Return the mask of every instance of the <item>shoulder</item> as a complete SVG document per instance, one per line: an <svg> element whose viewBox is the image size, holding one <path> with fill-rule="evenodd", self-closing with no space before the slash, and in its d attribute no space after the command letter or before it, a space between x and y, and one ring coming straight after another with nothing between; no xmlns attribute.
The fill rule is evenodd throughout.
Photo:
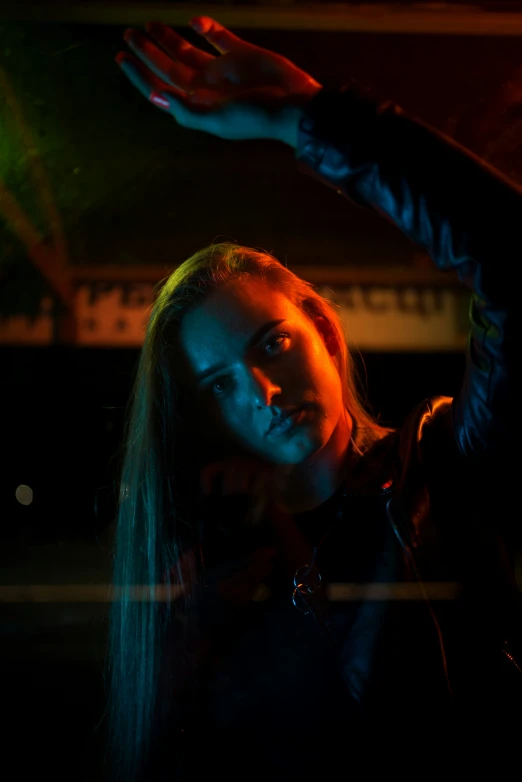
<svg viewBox="0 0 522 782"><path fill-rule="evenodd" d="M458 457L460 453L454 433L453 420L453 398L445 396L433 396L425 399L411 410L405 419L400 429L399 444L399 456L402 462L408 462L415 458L420 462L424 462L428 459L443 454Z"/></svg>
<svg viewBox="0 0 522 782"><path fill-rule="evenodd" d="M397 448L396 477L396 487L403 497L414 496L419 500L420 495L452 496L455 501L457 496L468 497L479 480L471 462L461 451L455 435L453 398L444 396L434 396L425 399L409 412L399 432Z"/></svg>

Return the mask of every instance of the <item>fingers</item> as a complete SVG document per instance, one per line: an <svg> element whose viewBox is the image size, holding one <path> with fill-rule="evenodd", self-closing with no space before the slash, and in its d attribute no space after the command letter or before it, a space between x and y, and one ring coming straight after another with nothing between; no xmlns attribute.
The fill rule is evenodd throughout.
<svg viewBox="0 0 522 782"><path fill-rule="evenodd" d="M192 68L185 64L174 60L147 37L135 30L128 30L124 37L128 45L141 61L146 65L148 69L160 79L163 84L163 88L167 84L185 92L189 92L196 73Z"/></svg>
<svg viewBox="0 0 522 782"><path fill-rule="evenodd" d="M123 72L129 80L144 97L148 99L152 93L164 93L168 91L172 91L172 87L160 79L148 69L138 60L127 53L120 52L116 58L115 58Z"/></svg>
<svg viewBox="0 0 522 782"><path fill-rule="evenodd" d="M170 114L181 126L198 129L199 125L204 123L204 117L200 118L193 106L188 103L189 99L185 93L177 90L160 79L142 63L134 57L126 53L120 53L116 59L121 69L130 81L145 98L164 111Z"/></svg>
<svg viewBox="0 0 522 782"><path fill-rule="evenodd" d="M149 22L144 26L147 32L162 48L165 52L186 66L196 71L205 68L214 57L192 45L173 30L160 22Z"/></svg>
<svg viewBox="0 0 522 782"><path fill-rule="evenodd" d="M123 72L129 80L138 90L144 97L149 98L150 92L161 92L171 89L169 85L157 77L138 60L134 57L125 52L120 52L115 59Z"/></svg>
<svg viewBox="0 0 522 782"><path fill-rule="evenodd" d="M207 40L222 54L224 54L240 46L249 46L247 43L224 27L215 20L206 16L201 17L194 17L190 22L194 29Z"/></svg>
<svg viewBox="0 0 522 782"><path fill-rule="evenodd" d="M212 115L216 114L218 107L216 94L210 90L198 87L193 83L198 79L200 72L194 71L187 65L173 60L153 42L135 30L128 30L126 36L126 41L137 56L121 51L115 59L127 77L144 97L166 112L170 113L181 126L197 130L212 132ZM208 54L210 63L216 59ZM192 63L196 61L192 56Z"/></svg>

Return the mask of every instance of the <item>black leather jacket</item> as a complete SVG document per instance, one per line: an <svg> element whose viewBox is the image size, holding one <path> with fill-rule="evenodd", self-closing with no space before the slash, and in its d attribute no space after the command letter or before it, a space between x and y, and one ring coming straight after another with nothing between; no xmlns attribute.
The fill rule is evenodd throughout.
<svg viewBox="0 0 522 782"><path fill-rule="evenodd" d="M513 277L521 247L522 193L495 169L393 104L379 104L351 84L339 90L322 89L308 106L299 127L296 157L300 169L361 206L372 209L398 226L411 240L427 250L439 270L455 269L461 281L471 290L470 329L464 378L457 398L428 398L412 412L382 459L383 477L394 476L386 507L387 518L403 554L403 565L423 592L432 621L433 641L438 644L447 690L453 703L474 710L479 702L500 705L522 691L521 604L509 549L504 538L506 514L521 516L516 483L520 437L520 372L514 367L520 354L520 317L516 309L520 297ZM360 699L373 676L370 633L361 632L363 651L359 653L352 637L342 651L343 675L352 693ZM449 611L447 601L429 600L429 583L455 585L455 598Z"/></svg>

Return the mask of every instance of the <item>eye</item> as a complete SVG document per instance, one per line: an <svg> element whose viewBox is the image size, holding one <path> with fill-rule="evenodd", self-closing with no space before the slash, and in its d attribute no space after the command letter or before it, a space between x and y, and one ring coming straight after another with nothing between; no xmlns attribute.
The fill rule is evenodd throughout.
<svg viewBox="0 0 522 782"><path fill-rule="evenodd" d="M210 385L211 392L217 395L224 393L224 390L217 390L217 386L221 384L225 386L226 391L227 377L221 377L214 380Z"/></svg>
<svg viewBox="0 0 522 782"><path fill-rule="evenodd" d="M289 339L289 335L285 333L282 333L275 335L265 342L263 346L265 348L274 343L277 348L268 351L271 356L280 353L285 340ZM208 384L211 391L214 395L222 395L228 390L229 380L229 376L222 376L217 378L212 383ZM225 386L220 390L217 386Z"/></svg>
<svg viewBox="0 0 522 782"><path fill-rule="evenodd" d="M280 340L277 345L278 350L268 352L272 354L279 352L279 348L281 348L284 343L284 341L288 339L290 335L283 333L276 335L272 337L264 343L265 347Z"/></svg>

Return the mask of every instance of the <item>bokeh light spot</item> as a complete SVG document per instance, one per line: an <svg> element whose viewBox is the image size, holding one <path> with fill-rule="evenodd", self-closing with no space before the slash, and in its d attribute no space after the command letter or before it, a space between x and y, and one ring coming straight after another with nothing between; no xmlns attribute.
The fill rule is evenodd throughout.
<svg viewBox="0 0 522 782"><path fill-rule="evenodd" d="M33 500L33 490L28 485L22 484L17 487L15 494L17 501L23 505L30 505Z"/></svg>

